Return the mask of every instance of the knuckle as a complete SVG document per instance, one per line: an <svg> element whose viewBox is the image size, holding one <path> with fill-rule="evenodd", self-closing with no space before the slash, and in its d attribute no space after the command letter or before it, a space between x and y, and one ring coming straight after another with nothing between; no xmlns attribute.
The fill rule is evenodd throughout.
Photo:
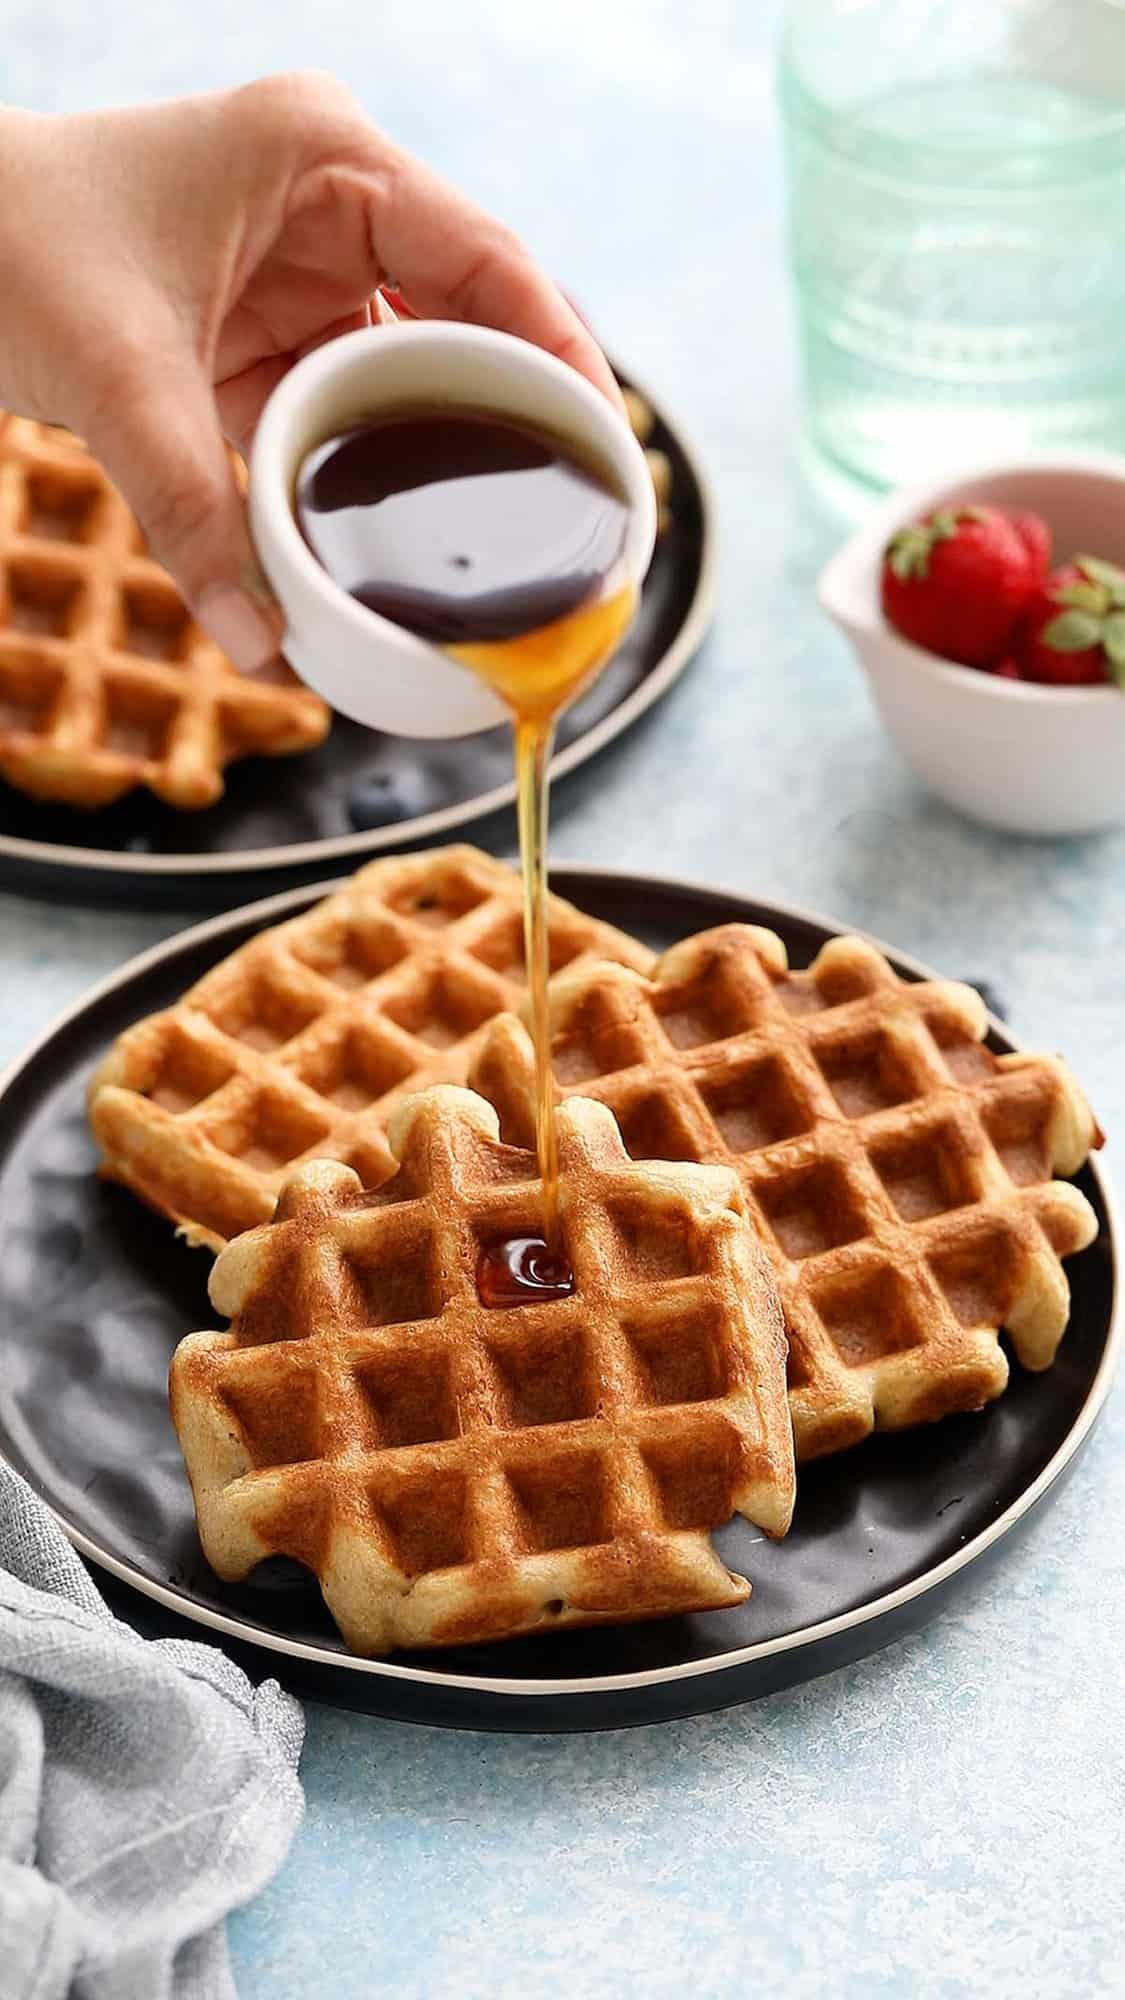
<svg viewBox="0 0 1125 2000"><path fill-rule="evenodd" d="M530 269L529 254L521 239L502 223L491 224L484 239L478 246L472 258L448 292L449 302L457 316L470 320L488 316L494 298L500 291L509 297Z"/></svg>
<svg viewBox="0 0 1125 2000"><path fill-rule="evenodd" d="M514 264L523 266L531 263L531 256L526 244L516 231L500 221L494 221L491 225L488 248L494 264Z"/></svg>
<svg viewBox="0 0 1125 2000"><path fill-rule="evenodd" d="M247 85L239 94L243 110L253 118L257 126L291 135L295 129L307 138L311 130L319 134L345 124L353 125L363 112L351 91L331 73L310 68L276 73Z"/></svg>

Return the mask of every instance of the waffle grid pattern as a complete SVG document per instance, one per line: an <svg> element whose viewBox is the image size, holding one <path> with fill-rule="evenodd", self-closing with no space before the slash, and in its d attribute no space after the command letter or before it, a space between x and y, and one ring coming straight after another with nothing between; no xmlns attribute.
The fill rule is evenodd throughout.
<svg viewBox="0 0 1125 2000"><path fill-rule="evenodd" d="M471 848L461 846L368 864L339 892L295 920L261 934L207 974L174 1008L139 1022L116 1042L90 1085L90 1116L105 1170L180 1225L190 1240L214 1247L271 1217L281 1186L303 1159L321 1155L351 1165L369 1187L381 1184L394 1165L385 1137L386 1117L403 1096L440 1081L464 1082L481 1037L494 1016L519 1004L524 988L521 885L510 868ZM647 969L653 954L624 935L551 898L552 961L559 966L606 958Z"/></svg>
<svg viewBox="0 0 1125 2000"><path fill-rule="evenodd" d="M212 1301L233 1319L231 1332L194 1335L180 1345L172 1369L172 1409L192 1481L204 1551L221 1576L242 1577L262 1556L282 1551L313 1569L346 1640L357 1652L485 1640L535 1628L647 1617L740 1602L748 1592L711 1550L707 1531L741 1509L773 1535L785 1532L793 1502L793 1461L784 1387L784 1332L767 1270L747 1226L737 1177L722 1169L634 1165L603 1108L576 1100L560 1113L562 1224L577 1283L573 1297L488 1311L476 1294L476 1264L488 1244L540 1228L540 1190L531 1156L499 1145L496 1112L464 1090L443 1088L412 1099L390 1127L403 1169L381 1194L365 1195L348 1169L317 1161L287 1185L275 1224L231 1244L214 1267Z"/></svg>
<svg viewBox="0 0 1125 2000"><path fill-rule="evenodd" d="M1081 1193L1052 1175L1076 1170L1099 1135L1064 1065L1046 1056L994 1056L982 1043L986 1014L977 994L951 982L902 982L876 949L855 938L832 939L807 973L789 973L780 939L754 927L729 926L687 941L660 960L651 983L611 967L563 975L552 984L555 1075L563 1095L578 1090L612 1108L633 1157L726 1162L741 1174L750 1211L779 1283L790 1335L790 1399L800 1459L856 1443L876 1426L901 1427L983 1404L1005 1388L1009 1365L996 1335L1004 1326L1022 1363L1040 1369L1051 1362L1069 1315L1069 1289L1059 1259L1092 1240L1095 1218ZM480 1053L470 1081L501 1108L506 1136L526 1142L531 1130L531 1046L517 1022L502 1021Z"/></svg>
<svg viewBox="0 0 1125 2000"><path fill-rule="evenodd" d="M328 730L329 712L319 698L298 686L271 686L241 677L191 617L168 574L149 557L135 517L95 460L65 431L0 413L0 774L32 795L89 807L106 805L140 784L179 808L201 808L221 796L223 767L239 756L295 752L318 743Z"/></svg>

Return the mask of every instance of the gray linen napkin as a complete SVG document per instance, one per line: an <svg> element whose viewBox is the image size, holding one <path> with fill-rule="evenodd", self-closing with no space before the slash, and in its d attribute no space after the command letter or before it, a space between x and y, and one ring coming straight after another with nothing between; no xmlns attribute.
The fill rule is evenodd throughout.
<svg viewBox="0 0 1125 2000"><path fill-rule="evenodd" d="M113 1617L48 1512L21 1478L0 1461L0 2000L234 2000L223 1923L226 1911L250 1899L278 1869L302 1814L303 1799L296 1771L305 1726L300 1707L271 1680L255 1689L238 1668L211 1646L180 1640L146 1641Z"/></svg>

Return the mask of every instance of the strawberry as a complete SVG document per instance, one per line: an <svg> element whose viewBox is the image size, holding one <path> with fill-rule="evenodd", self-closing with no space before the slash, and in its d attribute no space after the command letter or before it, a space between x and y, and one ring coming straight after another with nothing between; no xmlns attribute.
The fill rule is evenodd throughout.
<svg viewBox="0 0 1125 2000"><path fill-rule="evenodd" d="M1054 685L1102 684L1111 677L1125 688L1125 570L1095 557L1083 556L1054 570L1033 597L1022 617L1017 649L1025 678Z"/></svg>
<svg viewBox="0 0 1125 2000"><path fill-rule="evenodd" d="M993 665L989 670L995 677L1013 680L1022 680L1024 676L1019 660L1013 654L1007 654Z"/></svg>
<svg viewBox="0 0 1125 2000"><path fill-rule="evenodd" d="M1036 584L1045 582L1050 569L1051 547L1051 534L1049 526L1042 517L1032 512L1009 512L1008 518L1023 542L1031 560L1033 577Z"/></svg>
<svg viewBox="0 0 1125 2000"><path fill-rule="evenodd" d="M1027 541L1002 511L986 505L942 508L925 521L899 530L887 546L882 571L882 607L889 622L907 639L933 653L967 665L986 666L1008 651L1016 624L1035 588L1037 579Z"/></svg>

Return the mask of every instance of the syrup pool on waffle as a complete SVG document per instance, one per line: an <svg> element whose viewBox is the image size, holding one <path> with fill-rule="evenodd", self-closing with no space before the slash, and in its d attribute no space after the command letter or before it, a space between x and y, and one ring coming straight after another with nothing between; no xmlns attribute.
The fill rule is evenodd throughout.
<svg viewBox="0 0 1125 2000"><path fill-rule="evenodd" d="M306 456L296 483L297 522L313 552L342 588L380 615L447 650L495 689L512 713L524 898L525 948L537 1063L537 1139L544 1203L543 1259L557 1241L558 1160L546 995L550 964L546 893L548 770L555 726L562 711L607 663L635 614L637 592L619 583L628 522L627 506L602 467L583 461L560 439L525 424L484 411L431 407L386 413L327 439ZM498 1246L499 1265L514 1284L528 1252L522 1245Z"/></svg>

